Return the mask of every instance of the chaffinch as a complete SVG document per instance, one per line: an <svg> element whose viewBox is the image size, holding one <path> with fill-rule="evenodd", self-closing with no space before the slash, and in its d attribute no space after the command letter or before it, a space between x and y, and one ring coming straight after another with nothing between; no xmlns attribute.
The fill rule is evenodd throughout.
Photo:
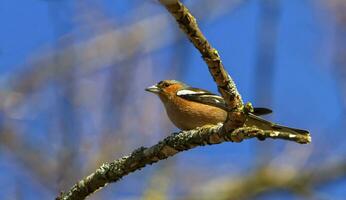
<svg viewBox="0 0 346 200"><path fill-rule="evenodd" d="M145 89L147 91L158 95L164 105L169 118L175 126L182 130L189 130L209 124L211 125L224 122L226 120L228 108L223 98L222 97L205 90L191 87L181 82L174 80L165 80ZM293 133L294 134L308 134L308 131L282 126L263 119L257 116L271 113L272 111L266 108L254 108L248 115L244 125L249 127L253 126L265 130L270 130Z"/></svg>

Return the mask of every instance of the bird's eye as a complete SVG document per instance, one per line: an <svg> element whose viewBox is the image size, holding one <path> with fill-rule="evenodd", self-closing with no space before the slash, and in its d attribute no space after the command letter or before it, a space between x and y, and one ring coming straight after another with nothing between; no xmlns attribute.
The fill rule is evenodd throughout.
<svg viewBox="0 0 346 200"><path fill-rule="evenodd" d="M166 82L164 82L163 85L164 88L169 86L170 84Z"/></svg>
<svg viewBox="0 0 346 200"><path fill-rule="evenodd" d="M157 84L162 88L165 88L169 86L170 84L167 82L161 81Z"/></svg>

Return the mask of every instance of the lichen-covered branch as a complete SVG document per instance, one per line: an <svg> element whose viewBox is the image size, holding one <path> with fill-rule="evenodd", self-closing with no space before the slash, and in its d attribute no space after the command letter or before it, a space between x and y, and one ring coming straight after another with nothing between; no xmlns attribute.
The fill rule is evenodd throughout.
<svg viewBox="0 0 346 200"><path fill-rule="evenodd" d="M308 134L294 134L286 132L266 130L259 129L255 127L242 127L235 130L231 133L232 141L236 141L239 142L245 139L256 137L260 139L261 140L265 140L266 138L277 139L281 139L285 140L292 141L302 144L307 144L311 142L311 136Z"/></svg>
<svg viewBox="0 0 346 200"><path fill-rule="evenodd" d="M282 132L274 133L269 131L265 131L252 127L246 127L237 129L229 134L225 134L222 130L222 123L214 126L206 126L192 130L175 133L161 141L157 144L149 148L141 147L128 156L121 158L110 163L105 163L93 173L73 186L68 192L62 194L56 199L67 200L83 199L100 188L111 182L115 182L130 173L141 169L147 165L149 165L172 156L180 152L194 148L198 146L217 144L227 141L242 141L243 139L258 138L265 139L265 138L290 140L300 143L310 143L310 137L305 135L297 135L293 137L288 134ZM232 139L237 136L236 140Z"/></svg>

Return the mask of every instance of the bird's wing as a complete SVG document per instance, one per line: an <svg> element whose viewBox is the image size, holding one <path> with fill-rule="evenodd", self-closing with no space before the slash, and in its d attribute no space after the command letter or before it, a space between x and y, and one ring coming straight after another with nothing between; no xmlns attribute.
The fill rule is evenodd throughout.
<svg viewBox="0 0 346 200"><path fill-rule="evenodd" d="M296 134L301 134L305 135L309 134L309 132L305 130L297 129L279 125L263 119L253 114L249 113L248 117L245 123L246 126L254 126L260 129L265 130L270 130L284 132Z"/></svg>
<svg viewBox="0 0 346 200"><path fill-rule="evenodd" d="M217 107L222 109L226 111L230 111L222 97L203 89L189 87L178 91L177 94L178 96L187 100L188 100L205 104ZM254 108L254 110L253 114L258 115L264 115L272 113L272 110L271 110L267 108Z"/></svg>
<svg viewBox="0 0 346 200"><path fill-rule="evenodd" d="M187 100L196 102L213 106L220 108L227 111L228 110L229 110L225 103L224 99L222 97L212 93L206 90L195 88L190 87L179 90L177 93L177 96Z"/></svg>

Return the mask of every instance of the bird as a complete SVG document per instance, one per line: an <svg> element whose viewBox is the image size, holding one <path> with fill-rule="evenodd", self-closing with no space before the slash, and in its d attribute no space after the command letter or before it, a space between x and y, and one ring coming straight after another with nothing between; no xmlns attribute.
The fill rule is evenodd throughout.
<svg viewBox="0 0 346 200"><path fill-rule="evenodd" d="M225 122L228 112L232 111L227 106L223 98L220 96L206 90L192 87L182 82L175 80L163 80L152 86L146 88L145 90L158 96L163 104L170 121L178 128L182 130L189 130L206 125L213 125ZM305 130L283 126L266 120L258 116L272 113L271 109L258 107L260 108L253 108L251 112L248 113L243 126L250 127L256 126L254 127L265 130L285 132L295 134L309 134L309 132Z"/></svg>

